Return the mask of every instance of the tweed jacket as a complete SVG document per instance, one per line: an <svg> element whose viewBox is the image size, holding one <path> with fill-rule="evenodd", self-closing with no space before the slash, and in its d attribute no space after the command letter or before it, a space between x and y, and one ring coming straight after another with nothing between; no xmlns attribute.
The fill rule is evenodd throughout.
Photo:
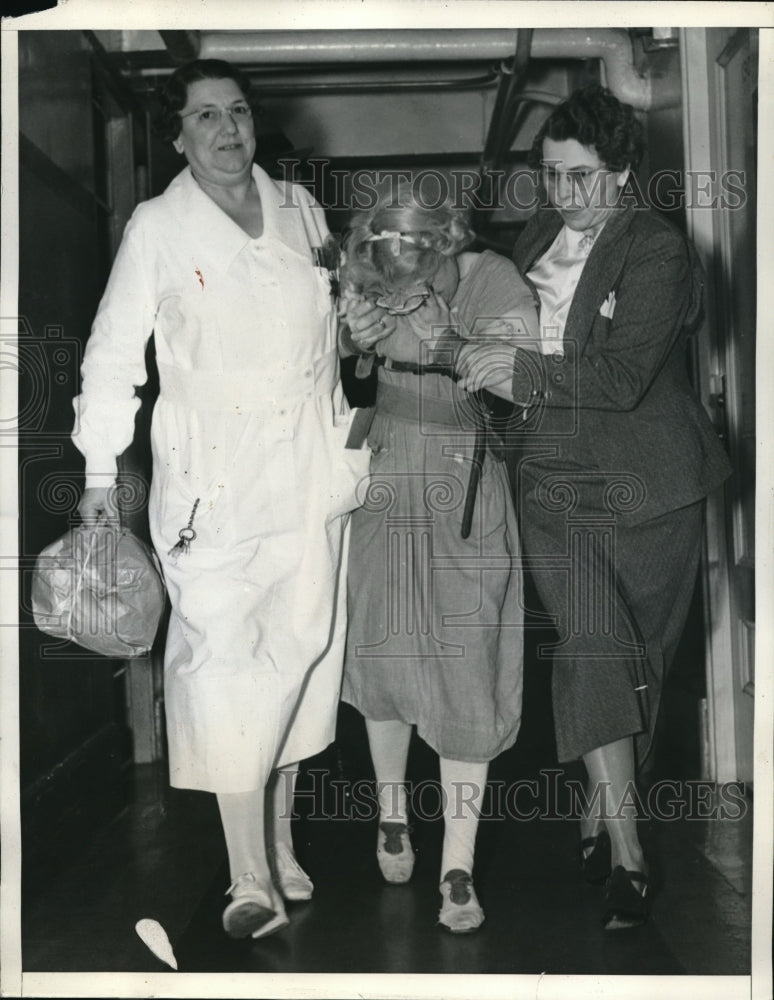
<svg viewBox="0 0 774 1000"><path fill-rule="evenodd" d="M513 376L514 400L532 403L521 440L527 454L540 455L536 467L540 472L570 470L626 481L636 492L629 514L633 523L645 521L703 498L721 484L731 471L729 461L714 429L689 380L686 352L688 329L701 312L703 276L695 250L677 228L651 210L628 207L613 212L596 240L575 291L564 331L564 356L544 356L521 350ZM514 247L514 261L523 276L552 243L563 223L557 212L547 208L531 218Z"/></svg>

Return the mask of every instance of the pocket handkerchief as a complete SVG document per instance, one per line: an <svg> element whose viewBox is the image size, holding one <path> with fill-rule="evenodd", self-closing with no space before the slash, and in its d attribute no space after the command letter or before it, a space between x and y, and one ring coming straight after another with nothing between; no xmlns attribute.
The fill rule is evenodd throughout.
<svg viewBox="0 0 774 1000"><path fill-rule="evenodd" d="M600 308L600 313L604 318L612 319L614 313L616 302L616 296L614 291L611 291L607 298Z"/></svg>

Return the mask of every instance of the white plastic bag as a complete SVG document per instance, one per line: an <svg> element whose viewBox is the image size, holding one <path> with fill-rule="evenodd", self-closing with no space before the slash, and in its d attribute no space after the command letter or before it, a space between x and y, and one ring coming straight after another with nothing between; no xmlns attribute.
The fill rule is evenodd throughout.
<svg viewBox="0 0 774 1000"><path fill-rule="evenodd" d="M145 655L152 646L165 605L165 591L155 557L149 548L126 528L104 524L76 526L41 552L37 559L32 581L32 608L36 626L49 635L70 640L87 649L107 656L129 658Z"/></svg>

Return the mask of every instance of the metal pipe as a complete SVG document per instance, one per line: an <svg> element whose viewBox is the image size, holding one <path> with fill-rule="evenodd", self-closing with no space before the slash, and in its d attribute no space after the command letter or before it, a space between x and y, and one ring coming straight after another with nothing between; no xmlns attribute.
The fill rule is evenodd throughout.
<svg viewBox="0 0 774 1000"><path fill-rule="evenodd" d="M224 59L246 65L252 64L373 63L437 60L499 60L511 57L516 47L518 30L488 29L456 30L452 29L428 30L330 30L202 32L199 57Z"/></svg>
<svg viewBox="0 0 774 1000"><path fill-rule="evenodd" d="M517 44L518 30L487 29L395 30L311 31L201 32L200 58L222 58L244 65L352 64L441 60L502 60L511 57ZM680 80L640 73L635 69L631 38L625 29L534 29L532 37L530 59L600 59L604 63L606 84L619 99L641 110L675 107L680 105Z"/></svg>
<svg viewBox="0 0 774 1000"><path fill-rule="evenodd" d="M680 78L652 76L648 71L643 76L635 69L631 38L625 29L540 29L533 32L531 57L535 59L600 59L604 62L606 86L621 100L640 110L655 110L680 106L681 101Z"/></svg>

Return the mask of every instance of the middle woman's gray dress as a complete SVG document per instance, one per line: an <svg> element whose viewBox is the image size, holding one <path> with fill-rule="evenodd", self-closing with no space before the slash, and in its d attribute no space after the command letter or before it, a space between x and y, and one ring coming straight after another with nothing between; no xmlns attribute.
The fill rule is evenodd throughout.
<svg viewBox="0 0 774 1000"><path fill-rule="evenodd" d="M504 463L486 451L469 538L461 538L462 510L472 462L475 424L470 396L444 375L396 372L387 365L380 368L375 416L368 442L372 450L371 484L363 506L352 514L348 591L349 619L342 698L371 720L399 720L416 725L418 733L441 757L471 762L487 762L515 743L521 718L523 629L522 584L517 527ZM514 319L514 338L519 337L518 318L534 310L533 296L510 261L488 251L479 255L461 280L452 302L464 329L475 336L495 317Z"/></svg>

